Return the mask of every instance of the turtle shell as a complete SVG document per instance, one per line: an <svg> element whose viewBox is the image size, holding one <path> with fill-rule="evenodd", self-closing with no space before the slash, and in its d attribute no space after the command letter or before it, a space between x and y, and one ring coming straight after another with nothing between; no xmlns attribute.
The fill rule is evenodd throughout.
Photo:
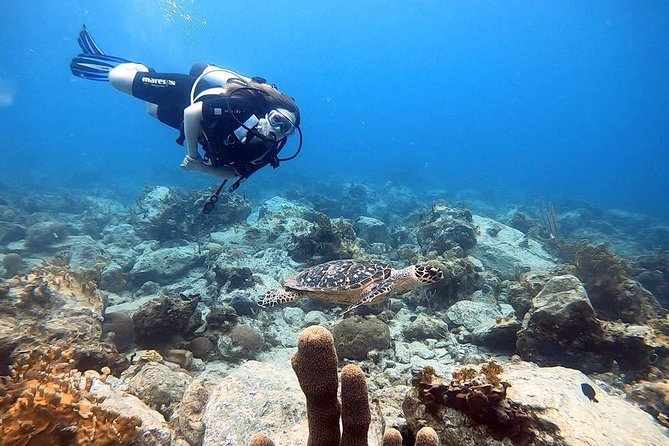
<svg viewBox="0 0 669 446"><path fill-rule="evenodd" d="M363 289L374 283L384 280L390 277L392 270L391 265L383 262L366 260L334 260L308 268L285 282L285 287L307 292L322 292L326 293L343 292Z"/></svg>

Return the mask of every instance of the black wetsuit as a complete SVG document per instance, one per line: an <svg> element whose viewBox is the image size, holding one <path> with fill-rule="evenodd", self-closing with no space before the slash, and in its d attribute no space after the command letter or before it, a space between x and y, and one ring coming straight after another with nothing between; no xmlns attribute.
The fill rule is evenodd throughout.
<svg viewBox="0 0 669 446"><path fill-rule="evenodd" d="M277 146L269 147L263 139L250 137L243 143L237 139L234 133L252 114L262 118L268 111L270 107L264 96L255 90L242 87L229 96L225 95L205 95L196 100L203 103L203 113L202 135L199 141L206 153L206 159L213 167L232 166L241 177L246 177L266 164L278 164L276 158ZM183 127L184 109L191 104L190 97L194 83L207 65L197 63L191 70L190 74L149 72L136 74L132 86L132 95L147 102L157 105L157 118L165 124L182 132L176 142L183 144ZM195 96L207 89L221 86L212 84L202 79L196 87Z"/></svg>

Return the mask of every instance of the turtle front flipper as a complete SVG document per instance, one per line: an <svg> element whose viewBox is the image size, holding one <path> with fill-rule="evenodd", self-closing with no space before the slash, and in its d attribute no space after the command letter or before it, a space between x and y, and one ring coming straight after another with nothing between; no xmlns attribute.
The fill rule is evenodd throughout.
<svg viewBox="0 0 669 446"><path fill-rule="evenodd" d="M259 299L257 303L260 307L264 308L273 307L279 304L283 304L297 300L300 296L300 293L297 291L284 288L278 288L269 291L263 296Z"/></svg>
<svg viewBox="0 0 669 446"><path fill-rule="evenodd" d="M360 306L368 304L375 303L379 302L387 298L392 290L392 286L393 282L389 280L380 283L374 287L357 302L348 307L346 310L341 313L343 315L347 313Z"/></svg>

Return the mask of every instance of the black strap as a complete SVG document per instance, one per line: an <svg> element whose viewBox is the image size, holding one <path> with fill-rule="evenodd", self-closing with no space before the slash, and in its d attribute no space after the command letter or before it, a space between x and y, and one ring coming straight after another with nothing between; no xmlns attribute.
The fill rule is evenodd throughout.
<svg viewBox="0 0 669 446"><path fill-rule="evenodd" d="M214 194L209 197L207 202L204 206L202 212L204 214L208 214L212 211L219 199L219 196L228 179L225 179L222 183L218 188Z"/></svg>

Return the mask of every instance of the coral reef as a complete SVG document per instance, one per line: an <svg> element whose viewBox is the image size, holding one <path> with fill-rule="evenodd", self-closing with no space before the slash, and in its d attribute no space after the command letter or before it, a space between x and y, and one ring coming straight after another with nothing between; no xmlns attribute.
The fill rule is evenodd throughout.
<svg viewBox="0 0 669 446"><path fill-rule="evenodd" d="M16 352L30 349L35 345L48 345L58 339L77 346L74 366L84 369L99 369L104 366L109 366L115 374L127 367L126 361L118 352L114 346L102 341L102 316L103 302L93 277L87 274L73 275L64 264L64 258L58 258L51 263L35 269L32 273L15 277L4 282L0 288L0 299L4 302L0 309L0 374L6 374Z"/></svg>
<svg viewBox="0 0 669 446"><path fill-rule="evenodd" d="M137 428L142 424L139 419L100 408L101 399L90 393L90 389L93 382L89 376L73 368L74 348L64 349L60 347L36 349L18 356L9 377L3 378L0 384L0 433L3 445L53 445L62 444L93 445L132 445L139 432Z"/></svg>
<svg viewBox="0 0 669 446"><path fill-rule="evenodd" d="M662 428L633 405L607 394L626 395L663 423L668 418L665 379L669 370L669 320L651 294L667 303L667 229L645 217L618 211L598 210L580 203L561 205L560 221L553 209L544 229L538 225L536 209L517 202L505 208L462 192L456 208L441 201L426 209L433 197L458 199L447 191L425 190L420 194L392 181L377 190L357 183L343 185L333 180L329 186L287 195L277 189L246 190L258 203L224 194L211 215L200 213L207 195L160 187L147 188L131 211L117 198L48 194L0 198L0 251L7 279L0 283L0 374L10 374L10 365L36 346L63 341L74 348L66 366L84 371L82 381L106 365L112 374L84 389L121 413L142 419L141 432L154 420L156 444L183 444L179 434L193 445L239 445L249 442L248 431L266 432L281 446L300 446L305 442L308 409L314 442L329 442L312 426L324 424L333 432L345 425L337 444L378 444L385 424L399 431L388 430L386 444L434 445L439 437L446 444L492 445L528 442L536 433L535 445L574 444L572 432L585 432L601 445L608 434L624 443L662 444ZM374 257L393 265L440 261L446 279L431 287L358 311L366 316L337 319L334 308L306 299L291 307L259 312L253 298L281 285L278 280L325 260ZM294 371L285 365L299 330L312 325L327 326L333 334L324 342L328 364L303 354ZM400 411L410 372L425 369L423 403L417 395ZM68 444L66 424L35 433L41 440L48 431L59 437L48 442ZM338 395L337 358L358 361L361 368L347 365L341 371L342 394ZM580 392L581 383L591 383L601 403L595 405ZM504 365L504 373L495 362L484 363L491 349ZM588 372L602 372L594 382L574 368ZM543 366L536 367L510 354L514 353ZM54 265L34 267L60 255ZM453 377L444 385L435 374ZM562 265L549 253L563 253ZM254 442L269 444L269 437L257 437ZM637 259L632 270L623 259ZM565 240L590 240L568 244Z"/></svg>

